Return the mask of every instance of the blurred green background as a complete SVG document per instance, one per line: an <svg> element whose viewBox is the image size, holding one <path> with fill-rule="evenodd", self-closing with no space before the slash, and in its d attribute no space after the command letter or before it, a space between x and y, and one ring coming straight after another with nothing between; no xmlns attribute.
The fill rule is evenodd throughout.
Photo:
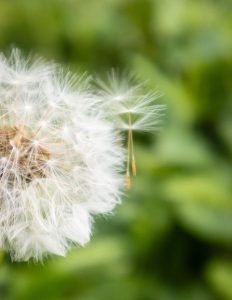
<svg viewBox="0 0 232 300"><path fill-rule="evenodd" d="M6 53L14 46L21 48L24 53L35 53L68 66L73 70L101 74L112 68L132 71L147 82L147 88L157 89L163 93L162 102L168 106L161 130L153 135L136 135L136 152L138 164L138 175L133 181L132 191L126 196L121 206L117 207L113 216L97 217L92 241L84 248L75 249L65 258L50 258L42 264L10 263L8 257L2 253L0 257L0 299L28 299L109 300L232 300L232 87L232 0L65 0L0 0L0 49Z"/></svg>

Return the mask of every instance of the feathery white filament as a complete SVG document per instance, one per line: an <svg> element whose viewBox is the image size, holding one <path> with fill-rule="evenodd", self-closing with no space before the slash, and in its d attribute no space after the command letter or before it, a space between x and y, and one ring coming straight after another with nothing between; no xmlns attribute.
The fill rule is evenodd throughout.
<svg viewBox="0 0 232 300"><path fill-rule="evenodd" d="M152 131L159 123L162 111L165 110L165 105L155 104L154 102L161 96L159 92L151 92L144 94L142 83L138 85L132 83L135 81L133 77L129 78L122 78L116 73L113 70L109 75L108 80L104 81L100 79L97 80L97 83L100 88L99 93L100 98L106 99L103 102L104 109L107 111L109 116L115 120L117 127L121 130L144 131ZM130 120L129 122L128 115L130 115Z"/></svg>

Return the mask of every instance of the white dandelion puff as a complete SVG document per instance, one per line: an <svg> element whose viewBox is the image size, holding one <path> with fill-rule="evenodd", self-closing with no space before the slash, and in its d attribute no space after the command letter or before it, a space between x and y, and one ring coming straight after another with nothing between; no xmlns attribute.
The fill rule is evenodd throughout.
<svg viewBox="0 0 232 300"><path fill-rule="evenodd" d="M12 259L18 261L26 261L32 259L37 261L50 254L65 255L72 245L83 245L89 241L91 233L91 222L93 215L111 212L115 205L120 202L124 187L123 172L125 153L120 133L121 129L128 129L128 153L134 155L133 148L132 129L147 130L153 128L162 107L151 105L155 95L150 94L146 96L141 95L138 87L122 86L118 84L116 78L110 84L106 83L101 90L96 91L90 87L90 78L86 75L79 77L65 73L55 65L47 64L40 60L34 61L23 59L19 51L14 50L8 60L4 55L0 56L0 214L0 247L11 254ZM132 169L135 174L135 166L132 158ZM128 122L124 117L127 113ZM134 115L138 115L135 121Z"/></svg>

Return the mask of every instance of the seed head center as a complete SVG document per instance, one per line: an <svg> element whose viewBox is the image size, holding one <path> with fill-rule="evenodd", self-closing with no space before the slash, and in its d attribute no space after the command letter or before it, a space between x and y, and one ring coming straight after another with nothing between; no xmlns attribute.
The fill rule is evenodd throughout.
<svg viewBox="0 0 232 300"><path fill-rule="evenodd" d="M48 167L46 163L50 158L50 152L45 147L41 146L39 142L28 129L23 126L0 126L0 179L3 180L4 179L8 181L7 183L13 184L20 181L20 182L29 183L34 179L45 178L49 176L49 171Z"/></svg>

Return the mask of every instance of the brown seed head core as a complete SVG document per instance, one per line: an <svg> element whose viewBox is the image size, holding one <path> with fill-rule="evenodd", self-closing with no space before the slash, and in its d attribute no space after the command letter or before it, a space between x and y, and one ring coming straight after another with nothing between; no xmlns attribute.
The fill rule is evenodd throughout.
<svg viewBox="0 0 232 300"><path fill-rule="evenodd" d="M33 179L45 178L49 176L49 170L46 163L50 158L50 152L44 147L43 147L37 143L35 137L33 137L33 133L30 133L28 129L23 126L0 126L0 158L2 159L0 165L0 180L5 176L8 182L13 184L16 181L21 181L26 183L30 183Z"/></svg>

